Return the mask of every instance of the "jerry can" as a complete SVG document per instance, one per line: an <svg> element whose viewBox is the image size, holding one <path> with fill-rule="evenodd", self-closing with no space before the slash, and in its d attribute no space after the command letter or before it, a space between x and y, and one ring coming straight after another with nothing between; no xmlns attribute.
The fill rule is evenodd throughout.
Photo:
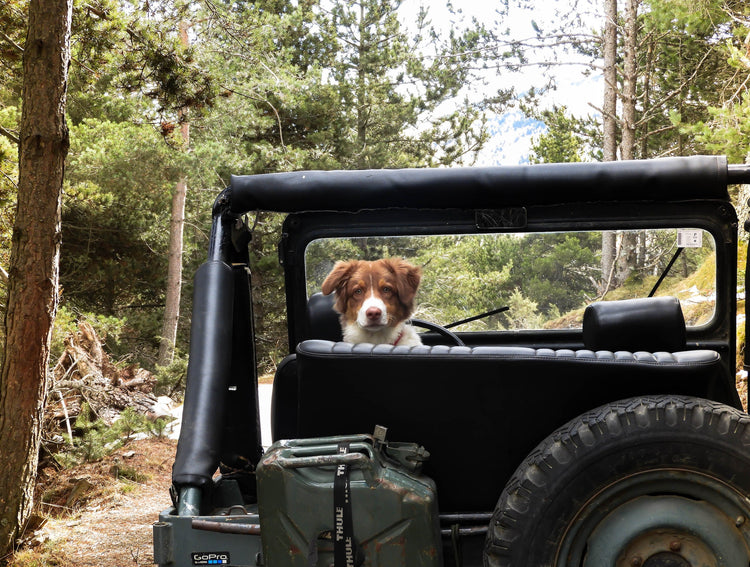
<svg viewBox="0 0 750 567"><path fill-rule="evenodd" d="M442 564L438 509L435 484L431 479L420 474L421 464L429 455L423 448L411 443L387 443L368 434L278 441L267 450L257 467L258 503L264 564L270 567L304 566L437 567Z"/></svg>

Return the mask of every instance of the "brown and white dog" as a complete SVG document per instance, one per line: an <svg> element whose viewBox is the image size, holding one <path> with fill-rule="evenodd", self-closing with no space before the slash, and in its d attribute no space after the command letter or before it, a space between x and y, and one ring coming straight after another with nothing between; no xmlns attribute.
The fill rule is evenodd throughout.
<svg viewBox="0 0 750 567"><path fill-rule="evenodd" d="M388 344L410 346L422 345L421 340L414 327L406 323L414 310L414 300L421 278L421 268L400 259L382 259L374 261L350 260L337 262L321 286L324 295L336 292L334 308L340 315L344 341L354 343Z"/></svg>

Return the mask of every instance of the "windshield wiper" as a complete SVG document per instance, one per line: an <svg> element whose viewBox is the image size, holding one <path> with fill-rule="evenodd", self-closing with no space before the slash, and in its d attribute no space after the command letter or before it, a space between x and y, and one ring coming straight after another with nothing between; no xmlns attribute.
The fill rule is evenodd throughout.
<svg viewBox="0 0 750 567"><path fill-rule="evenodd" d="M497 308L468 318L453 322L449 324L443 325L445 329L446 328L451 328L470 322L477 320L499 313L509 310L509 306L502 306L504 307Z"/></svg>
<svg viewBox="0 0 750 567"><path fill-rule="evenodd" d="M673 265L680 255L684 249L684 247L678 247L676 251L668 264L665 269L660 276L658 280L649 294L648 297L653 297L659 287L668 274L671 269Z"/></svg>

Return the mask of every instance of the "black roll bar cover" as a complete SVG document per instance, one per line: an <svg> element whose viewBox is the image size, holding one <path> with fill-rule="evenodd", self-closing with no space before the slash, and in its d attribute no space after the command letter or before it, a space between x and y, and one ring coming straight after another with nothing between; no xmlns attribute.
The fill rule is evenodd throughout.
<svg viewBox="0 0 750 567"><path fill-rule="evenodd" d="M729 164L727 171L727 184L746 184L750 183L750 164Z"/></svg>
<svg viewBox="0 0 750 567"><path fill-rule="evenodd" d="M190 341L190 354L182 422L172 477L175 486L203 487L209 483L219 464L222 444L221 440L224 410L231 369L232 351L232 325L228 324L233 318L234 275L232 268L226 262L213 260L202 264L195 275L193 311Z"/></svg>
<svg viewBox="0 0 750 567"><path fill-rule="evenodd" d="M750 171L729 166L725 156L693 156L641 160L587 163L567 163L511 166L339 171L310 171L232 176L230 186L219 199L227 209L236 215L255 210L283 212L323 211L327 210L355 212L361 210L396 208L435 209L487 209L519 205L536 205L577 202L628 201L676 201L696 199L729 200L726 184L750 180Z"/></svg>

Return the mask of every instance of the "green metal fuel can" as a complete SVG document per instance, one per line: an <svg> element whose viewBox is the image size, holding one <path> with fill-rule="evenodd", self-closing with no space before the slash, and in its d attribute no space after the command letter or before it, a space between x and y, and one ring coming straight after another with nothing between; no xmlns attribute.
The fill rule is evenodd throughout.
<svg viewBox="0 0 750 567"><path fill-rule="evenodd" d="M280 441L268 448L257 468L258 501L264 564L270 567L304 566L435 567L442 565L441 542L435 484L431 479L420 474L421 464L429 455L422 447L411 443L388 443L369 435L344 436Z"/></svg>

